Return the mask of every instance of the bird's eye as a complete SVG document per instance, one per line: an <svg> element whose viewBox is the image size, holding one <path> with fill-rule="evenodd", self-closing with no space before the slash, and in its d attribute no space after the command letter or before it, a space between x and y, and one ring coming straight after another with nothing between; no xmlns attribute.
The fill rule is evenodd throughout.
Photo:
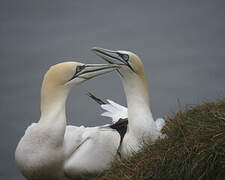
<svg viewBox="0 0 225 180"><path fill-rule="evenodd" d="M77 66L76 69L76 73L78 73L84 69L85 67L85 65L81 65L83 66Z"/></svg>
<svg viewBox="0 0 225 180"><path fill-rule="evenodd" d="M129 59L129 56L126 54L122 54L122 58L126 61L130 60Z"/></svg>

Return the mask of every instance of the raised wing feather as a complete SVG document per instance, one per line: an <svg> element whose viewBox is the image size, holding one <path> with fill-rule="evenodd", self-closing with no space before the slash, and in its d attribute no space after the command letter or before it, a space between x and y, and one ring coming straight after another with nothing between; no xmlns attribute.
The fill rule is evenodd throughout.
<svg viewBox="0 0 225 180"><path fill-rule="evenodd" d="M118 104L111 100L106 100L110 103L108 104L103 104L102 103L101 108L107 111L101 114L103 116L110 117L112 118L112 122L114 123L118 121L118 120L122 118L123 119L128 118L128 112L127 108L123 106Z"/></svg>
<svg viewBox="0 0 225 180"><path fill-rule="evenodd" d="M107 103L98 98L92 94L90 93L88 93L89 98L90 97L100 105L103 110L105 110L106 111L101 114L103 116L112 118L112 121L114 124L120 120L118 119L127 119L128 117L128 111L127 107L125 107L111 100L107 99ZM161 130L165 124L165 120L162 118L157 118L155 122L158 130L161 131Z"/></svg>
<svg viewBox="0 0 225 180"><path fill-rule="evenodd" d="M100 99L95 96L89 92L88 94L87 92L87 95L100 105L102 109L103 109L107 112L104 112L100 115L112 118L112 122L115 123L120 119L122 118L123 119L128 118L128 112L127 108L114 102L114 101L107 99L107 103Z"/></svg>

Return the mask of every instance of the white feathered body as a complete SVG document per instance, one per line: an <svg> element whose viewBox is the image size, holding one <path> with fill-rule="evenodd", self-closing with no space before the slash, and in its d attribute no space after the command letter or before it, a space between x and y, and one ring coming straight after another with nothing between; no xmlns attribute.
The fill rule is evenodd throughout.
<svg viewBox="0 0 225 180"><path fill-rule="evenodd" d="M67 62L63 63L60 63L50 68L45 75L42 85L41 94L41 116L39 121L28 127L24 135L21 139L17 147L15 154L16 163L19 169L28 180L68 180L75 179L78 174L100 172L110 167L119 147L120 139L119 133L108 127L96 127L90 128L71 126L66 126L66 108L65 106L68 95L72 87L95 76L114 70L116 66L110 65L87 65L76 62Z"/></svg>
<svg viewBox="0 0 225 180"><path fill-rule="evenodd" d="M21 172L27 179L31 180L35 180L44 179L42 180L53 179L57 180L60 179L66 179L62 170L64 158L63 150L63 146L58 146L52 142L51 137L51 129L46 130L43 126L42 128L39 124L33 124L27 128L25 134L21 139L17 147L15 154L17 165Z"/></svg>
<svg viewBox="0 0 225 180"><path fill-rule="evenodd" d="M165 124L165 120L161 118L156 119L156 121L153 120L152 115L149 109L143 108L142 109L140 104L140 108L136 108L136 110L135 111L131 111L130 114L131 119L132 120L128 119L129 123L131 121L134 128L133 127L132 131L128 128L123 140L123 143L121 144L120 151L123 156L127 156L129 154L133 152L137 152L140 149L143 142L149 142L149 140L153 141L157 139L159 137L163 138L165 136L160 133L160 132L163 127ZM112 122L115 123L121 118L123 119L128 118L128 109L125 107L116 103L116 102L107 99L107 104L100 105L102 109L107 110L100 115L105 116L112 118ZM134 118L133 122L132 117L134 117Z"/></svg>
<svg viewBox="0 0 225 180"><path fill-rule="evenodd" d="M146 78L145 75L143 63L137 55L131 52L122 50L111 50L95 47L92 50L99 56L106 61L111 64L119 64L120 68L117 71L122 81L123 86L126 97L128 110L127 111L128 122L127 127L127 131L121 144L121 154L125 156L130 155L134 150L134 152L138 151L144 142L148 142L150 141L154 142L158 138L163 136L160 131L157 127L157 125L153 119L149 104L149 96ZM123 110L117 106L119 110L115 113L103 113L103 115L111 116L114 120L119 117L119 113L124 116ZM113 106L115 105L107 101Z"/></svg>
<svg viewBox="0 0 225 180"><path fill-rule="evenodd" d="M106 128L94 127L90 128L71 126L67 126L64 138L63 144L54 143L54 132L41 126L38 124L33 124L26 130L25 134L19 143L17 147L15 155L17 164L20 170L27 179L32 180L67 180L72 179L78 175L84 173L90 173L102 171L110 167L113 159L117 152L120 138L117 132Z"/></svg>

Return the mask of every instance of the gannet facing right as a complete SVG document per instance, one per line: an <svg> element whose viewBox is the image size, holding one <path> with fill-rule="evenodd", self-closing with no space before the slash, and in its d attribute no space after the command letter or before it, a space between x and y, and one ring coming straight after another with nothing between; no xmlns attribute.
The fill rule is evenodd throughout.
<svg viewBox="0 0 225 180"><path fill-rule="evenodd" d="M128 126L123 141L121 145L120 150L122 157L128 156L134 152L138 151L142 146L143 142L154 141L160 137L165 137L161 134L160 130L164 123L163 119L160 120L158 127L153 119L149 104L149 97L147 85L143 65L139 57L135 54L131 52L127 51L114 51L95 47L91 50L106 61L111 64L116 64L121 67L117 70L121 78L126 97L128 109L127 113L128 117ZM103 109L109 111L102 115L115 117L112 109L116 108L121 110L120 114L125 116L126 112L125 108L118 107L118 105L111 101L108 102L113 106L109 107L102 105Z"/></svg>
<svg viewBox="0 0 225 180"><path fill-rule="evenodd" d="M41 116L39 121L28 127L24 135L19 142L15 153L15 157L17 165L22 174L29 180L68 180L76 178L77 175L84 173L90 173L102 171L110 167L113 159L117 152L120 141L120 137L118 132L108 127L90 127L90 128L71 126L66 126L66 120L65 103L71 88L85 81L94 77L114 70L118 67L117 65L101 64L84 64L76 62L64 62L51 67L45 75L42 86L41 93Z"/></svg>

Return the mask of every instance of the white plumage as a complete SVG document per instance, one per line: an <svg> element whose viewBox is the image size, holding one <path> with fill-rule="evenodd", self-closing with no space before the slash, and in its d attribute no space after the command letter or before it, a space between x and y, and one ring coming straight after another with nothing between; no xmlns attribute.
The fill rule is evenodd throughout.
<svg viewBox="0 0 225 180"><path fill-rule="evenodd" d="M101 108L107 111L105 112L104 112L100 115L112 118L112 122L115 123L121 118L123 119L128 118L128 113L127 108L114 102L115 101L109 100L107 99L108 104L103 104L102 103Z"/></svg>
<svg viewBox="0 0 225 180"><path fill-rule="evenodd" d="M128 118L128 109L125 107L111 100L107 99L108 104L104 104L100 105L102 109L107 110L100 115L112 118L112 122L114 123L118 122L118 120L122 118L123 119ZM161 131L161 130L165 124L165 120L162 118L157 118L155 121L156 125L158 130Z"/></svg>
<svg viewBox="0 0 225 180"><path fill-rule="evenodd" d="M15 154L17 165L22 174L29 180L66 180L75 179L78 174L100 172L110 167L114 157L117 153L120 141L120 136L118 132L106 126L85 128L84 126L67 126L66 123L65 103L71 88L93 77L116 69L117 66L113 65L89 65L73 62L69 62L65 63L61 63L54 66L46 73L42 86L41 99L41 116L38 123L34 123L27 128L17 147Z"/></svg>
<svg viewBox="0 0 225 180"><path fill-rule="evenodd" d="M149 97L145 74L143 65L139 57L135 54L131 52L127 51L115 51L96 47L91 49L104 60L111 64L116 64L120 66L120 67L117 71L122 81L122 82L126 97L128 109L112 101L108 100L109 104L101 105L106 111L101 115L107 116L112 118L114 123L121 118L128 118L128 122L127 129L120 147L120 151L123 158L133 154L131 152L137 152L142 146L144 142L154 142L157 138L161 138L166 137L160 131L166 122L162 119L160 119L155 122L152 116L149 104ZM121 126L122 128L125 126Z"/></svg>

